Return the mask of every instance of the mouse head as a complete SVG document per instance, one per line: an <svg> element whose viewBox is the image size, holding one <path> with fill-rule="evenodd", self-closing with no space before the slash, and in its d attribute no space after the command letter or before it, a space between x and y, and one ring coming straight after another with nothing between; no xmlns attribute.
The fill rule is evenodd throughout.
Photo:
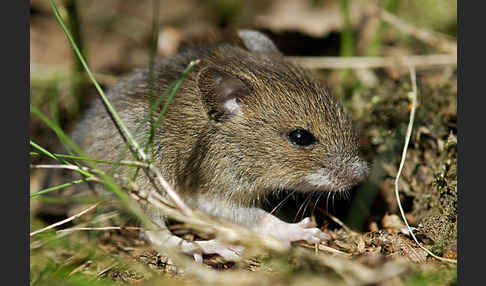
<svg viewBox="0 0 486 286"><path fill-rule="evenodd" d="M367 164L359 156L359 144L350 119L344 112L338 101L318 82L306 71L283 59L273 43L262 34L252 31L244 31L239 34L247 50L231 46L221 46L206 60L204 66L197 75L197 87L209 119L212 138L209 156L217 157L234 180L247 181L245 185L252 185L256 191L276 190L281 189L301 191L337 191L346 190L364 179L367 173Z"/></svg>

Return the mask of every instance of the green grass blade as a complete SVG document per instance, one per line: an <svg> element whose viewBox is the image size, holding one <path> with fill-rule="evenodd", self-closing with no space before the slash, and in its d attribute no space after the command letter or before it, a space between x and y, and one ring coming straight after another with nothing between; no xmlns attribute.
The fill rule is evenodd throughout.
<svg viewBox="0 0 486 286"><path fill-rule="evenodd" d="M45 116L34 106L30 105L31 112L37 116L47 125L55 132L59 139L77 153L83 156L83 152L60 128ZM116 194L125 205L126 207L128 204L128 196L114 181L111 177L104 174L100 172L99 176L102 180L105 186L111 191ZM96 169L96 165L89 165L89 168Z"/></svg>
<svg viewBox="0 0 486 286"><path fill-rule="evenodd" d="M118 162L106 160L90 158L90 157L79 156L63 154L56 154L58 153L54 154L53 155L58 158L63 158L76 160L87 161L98 163L115 165L119 165L135 167L140 167L140 165L144 163L137 164L139 163L137 162L130 163L128 162L124 162L118 161ZM34 153L36 152L32 152L30 153Z"/></svg>
<svg viewBox="0 0 486 286"><path fill-rule="evenodd" d="M48 188L42 190L34 193L30 194L30 198L33 198L50 192L68 187L82 183L90 181L95 181L96 179L92 177L87 177L89 178L81 179L73 181L63 184Z"/></svg>
<svg viewBox="0 0 486 286"><path fill-rule="evenodd" d="M341 56L346 57L353 56L353 33L350 18L349 0L340 0L340 9L343 21L343 29L341 33L341 48L340 52Z"/></svg>
<svg viewBox="0 0 486 286"><path fill-rule="evenodd" d="M54 154L53 154L37 144L31 140L30 141L30 145L41 152L42 153L51 158L55 160L64 164L70 165L74 165L64 160L59 158ZM94 176L87 171L80 169L76 171L82 174L87 177Z"/></svg>
<svg viewBox="0 0 486 286"><path fill-rule="evenodd" d="M52 0L49 0L52 9L60 25L73 49L84 68L90 79L94 85L98 92L101 98L104 105L107 109L109 114L125 140L136 157L142 160L146 160L146 155L141 150L137 142L136 142L131 134L123 123L118 114L106 97L103 91L91 72L80 51L63 21L59 13L57 8L54 4Z"/></svg>
<svg viewBox="0 0 486 286"><path fill-rule="evenodd" d="M30 141L30 145L34 148L38 150L43 154L57 161L67 164L67 162L58 158L53 154L37 144L31 140Z"/></svg>
<svg viewBox="0 0 486 286"><path fill-rule="evenodd" d="M159 127L166 112L169 105L176 94L176 93L180 87L183 81L186 77L187 75L198 62L191 62L188 66L183 72L179 79L176 82L160 113L158 118L154 126L153 127L152 134L155 134L156 129ZM151 151L152 157L154 151L153 147L152 145Z"/></svg>
<svg viewBox="0 0 486 286"><path fill-rule="evenodd" d="M69 147L68 150L72 150L77 153L80 154L82 153L81 149L66 135L58 125L53 122L39 111L36 107L31 104L30 107L30 112L31 112L38 117L50 128L54 131L56 135L64 146Z"/></svg>

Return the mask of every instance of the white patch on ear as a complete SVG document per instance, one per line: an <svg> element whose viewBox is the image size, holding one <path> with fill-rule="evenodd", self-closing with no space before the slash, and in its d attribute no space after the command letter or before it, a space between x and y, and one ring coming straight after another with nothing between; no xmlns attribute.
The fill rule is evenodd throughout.
<svg viewBox="0 0 486 286"><path fill-rule="evenodd" d="M243 113L240 106L236 101L236 97L232 99L227 100L223 103L223 107L230 113L235 115L239 115Z"/></svg>

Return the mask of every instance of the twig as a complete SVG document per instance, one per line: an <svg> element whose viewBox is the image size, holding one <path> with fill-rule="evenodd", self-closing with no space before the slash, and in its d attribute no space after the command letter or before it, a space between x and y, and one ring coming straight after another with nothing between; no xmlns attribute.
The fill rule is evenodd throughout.
<svg viewBox="0 0 486 286"><path fill-rule="evenodd" d="M395 194L400 212L403 220L407 227L409 232L419 247L428 253L428 254L437 259L443 261L457 264L457 260L449 259L438 256L434 254L429 250L420 244L417 239L413 232L413 230L408 223L403 209L401 203L399 196L399 190L398 186L399 180L405 161L407 153L409 143L411 136L414 120L415 115L417 98L417 94L416 73L414 68L410 66L410 73L412 85L412 91L410 94L412 97L412 107L406 136L400 164L398 172L395 181Z"/></svg>
<svg viewBox="0 0 486 286"><path fill-rule="evenodd" d="M93 205L79 213L72 216L66 219L50 225L46 227L30 233L30 236L32 236L45 231L53 228L66 223L80 217L81 216L88 212L97 207L99 203Z"/></svg>
<svg viewBox="0 0 486 286"><path fill-rule="evenodd" d="M409 67L427 67L441 65L457 65L457 55L453 54L437 54L433 55L413 55L397 57L286 57L290 60L303 67L311 69L361 69L378 68L404 66Z"/></svg>

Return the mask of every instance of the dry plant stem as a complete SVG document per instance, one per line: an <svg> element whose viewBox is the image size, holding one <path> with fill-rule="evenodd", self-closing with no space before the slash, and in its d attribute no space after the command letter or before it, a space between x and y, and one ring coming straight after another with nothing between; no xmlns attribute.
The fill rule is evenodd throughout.
<svg viewBox="0 0 486 286"><path fill-rule="evenodd" d="M120 215L115 212L109 212L111 213L107 213L101 214L95 217L90 223L94 223L94 224L103 222L119 216ZM49 243L53 238L49 238L40 240L33 241L30 245L30 250L33 250L41 247L44 245ZM62 230L58 230L60 231L56 231L56 238L58 238L66 236L70 234L69 232L62 232ZM86 222L82 222L78 224L78 227L84 227L89 224Z"/></svg>
<svg viewBox="0 0 486 286"><path fill-rule="evenodd" d="M390 68L402 66L420 68L441 65L457 65L457 54L437 54L435 55L411 55L399 57L286 57L290 60L297 64L310 69L360 69L381 68L390 67Z"/></svg>
<svg viewBox="0 0 486 286"><path fill-rule="evenodd" d="M144 228L138 227L122 227L111 226L107 227L77 227L59 230L55 232L58 233L63 233L77 231L84 230L82 231L97 230L141 230Z"/></svg>
<svg viewBox="0 0 486 286"><path fill-rule="evenodd" d="M404 147L400 164L395 181L395 193L398 205L402 218L405 223L407 227L409 232L419 247L425 251L430 255L435 258L441 261L457 264L457 260L449 259L437 256L430 251L419 243L410 226L405 216L404 210L403 210L399 196L399 189L398 185L400 176L404 165L407 153L409 143L411 136L415 114L416 109L417 95L416 73L414 67L410 67L410 73L413 91L411 92L412 100L412 107L410 115L410 118L407 130Z"/></svg>
<svg viewBox="0 0 486 286"><path fill-rule="evenodd" d="M188 216L193 216L193 213L191 209L185 204L177 193L173 188L165 179L160 172L161 171L152 164L149 164L149 170L150 170L155 174L157 179L162 186L165 190L168 195L184 214Z"/></svg>
<svg viewBox="0 0 486 286"><path fill-rule="evenodd" d="M30 233L31 238L32 236L45 231L53 228L66 223L80 217L81 216L97 207L99 203L97 203L82 211L66 219L50 225L46 227Z"/></svg>
<svg viewBox="0 0 486 286"><path fill-rule="evenodd" d="M104 274L108 271L112 269L112 268L116 266L114 263L113 265L111 265L105 268L96 274L96 277L99 277Z"/></svg>
<svg viewBox="0 0 486 286"><path fill-rule="evenodd" d="M164 198L159 194L155 192L152 192L145 196L137 191L132 191L131 193L135 200L150 204L156 208L163 210L164 213L170 217L185 223L189 226L199 231L216 235L216 239L229 243L250 242L255 243L267 249L273 250L277 252L287 250L287 247L280 241L274 238L257 234L243 227L222 221L213 220L203 214L190 216L187 216L181 213L179 209L173 208L165 203Z"/></svg>
<svg viewBox="0 0 486 286"><path fill-rule="evenodd" d="M81 171L79 170L86 171L93 171L88 168L75 166L73 165L64 165L60 164L58 165L54 164L36 165L31 164L30 167L30 168L35 169L66 169L76 171Z"/></svg>
<svg viewBox="0 0 486 286"><path fill-rule="evenodd" d="M86 268L89 264L93 263L91 262L93 261L89 260L85 262L81 265L77 267L68 274L68 278L69 277L81 271Z"/></svg>
<svg viewBox="0 0 486 286"><path fill-rule="evenodd" d="M437 32L422 28L417 27L409 23L408 23L394 15L380 8L376 7L378 9L377 13L381 20L390 25L394 27L403 33L411 35L420 40L432 46L437 46L445 51L451 52L455 54L457 53L457 43L448 36Z"/></svg>
<svg viewBox="0 0 486 286"><path fill-rule="evenodd" d="M325 252L329 252L329 253L343 256L347 257L351 256L351 254L343 252L334 248L330 247L320 244L319 243L317 249ZM310 246L309 244L305 243L299 243L299 245L308 248L315 248L315 246Z"/></svg>
<svg viewBox="0 0 486 286"><path fill-rule="evenodd" d="M68 79L68 69L61 65L46 65L41 63L31 62L29 68L30 66L30 76L32 82L39 81L44 81L48 82L57 81L62 82ZM96 77L97 81L103 85L111 86L117 83L119 79L119 76L104 73L94 72L94 76ZM83 78L76 79L84 83L89 83L89 79Z"/></svg>
<svg viewBox="0 0 486 286"><path fill-rule="evenodd" d="M85 180L89 180L98 182L102 182L102 180L91 174L86 175L85 172L95 173L99 174L103 173L99 171L99 170L76 166L74 165L64 165L60 164L60 165L51 164L41 165L43 164L37 165L32 165L31 163L30 168L35 169L65 169L72 170L78 172L86 177Z"/></svg>

